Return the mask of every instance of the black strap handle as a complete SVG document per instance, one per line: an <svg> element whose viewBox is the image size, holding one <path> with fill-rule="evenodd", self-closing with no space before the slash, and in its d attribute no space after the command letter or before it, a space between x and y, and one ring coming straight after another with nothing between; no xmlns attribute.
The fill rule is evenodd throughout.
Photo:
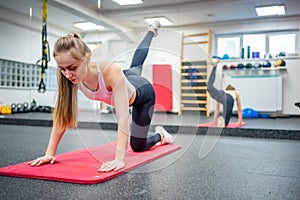
<svg viewBox="0 0 300 200"><path fill-rule="evenodd" d="M43 25L42 34L42 56L41 60L38 60L37 63L41 68L40 81L38 89L39 94L40 93L44 93L46 90L46 86L44 81L45 71L48 67L48 61L50 61L50 55L49 44L47 40L47 28L46 24ZM38 64L41 62L41 65Z"/></svg>

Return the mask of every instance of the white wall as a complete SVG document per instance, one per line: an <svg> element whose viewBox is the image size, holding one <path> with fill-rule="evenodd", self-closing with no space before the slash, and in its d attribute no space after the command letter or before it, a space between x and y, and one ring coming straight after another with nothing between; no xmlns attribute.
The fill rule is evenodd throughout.
<svg viewBox="0 0 300 200"><path fill-rule="evenodd" d="M299 59L297 60L287 60L287 69L286 73L283 77L283 113L285 114L300 115L300 109L294 105L295 102L299 102L300 100L300 88L299 90L300 82L300 76L299 78L300 72L300 61Z"/></svg>
<svg viewBox="0 0 300 200"><path fill-rule="evenodd" d="M28 63L35 63L42 55L42 39L41 32L37 32L29 29L12 24L6 22L0 21L0 40L1 44L0 49L0 58L5 59ZM47 39L50 45L50 49L53 49L53 45L56 38L52 37L53 36L48 35ZM51 61L49 65L55 66L54 60L51 56Z"/></svg>
<svg viewBox="0 0 300 200"><path fill-rule="evenodd" d="M27 29L23 27L12 24L6 22L0 21L0 27L1 25L0 34L0 58L10 60L22 62L27 63L36 63L37 60L39 60L42 54L41 34L33 30ZM15 89L11 89L7 88L5 89L1 89L0 102L4 104L31 102L34 98L41 105L47 105L52 106L54 103L55 91L48 90L44 93L40 94L36 90L24 89L26 90ZM48 36L49 45L53 45L54 37ZM54 66L54 60L53 57L49 63L50 66Z"/></svg>
<svg viewBox="0 0 300 200"><path fill-rule="evenodd" d="M242 108L251 108L259 112L282 112L282 78L280 74L280 70L278 69L267 70L261 69L250 69L238 70L240 69L234 71L230 70L223 71L223 79L222 90L229 84L233 85L240 94L241 96ZM219 68L222 69L222 63L220 63ZM235 104L234 110L237 110Z"/></svg>
<svg viewBox="0 0 300 200"><path fill-rule="evenodd" d="M1 88L0 104L6 105L10 105L13 103L22 103L27 102L30 104L33 100L34 99L37 103L39 105L55 107L56 99L57 92L53 90L48 90L44 93L38 93L37 90L23 89L22 89L21 89Z"/></svg>

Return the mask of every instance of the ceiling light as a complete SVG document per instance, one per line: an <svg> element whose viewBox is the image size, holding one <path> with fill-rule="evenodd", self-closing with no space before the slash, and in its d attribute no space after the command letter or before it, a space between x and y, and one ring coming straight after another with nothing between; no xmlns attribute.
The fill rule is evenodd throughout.
<svg viewBox="0 0 300 200"><path fill-rule="evenodd" d="M283 5L274 5L272 6L256 7L255 9L258 16L262 16L279 15L285 15L285 6Z"/></svg>
<svg viewBox="0 0 300 200"><path fill-rule="evenodd" d="M89 22L82 22L78 23L74 23L74 26L82 30L88 31L89 30L103 30L104 28L103 26L94 24L95 23Z"/></svg>
<svg viewBox="0 0 300 200"><path fill-rule="evenodd" d="M165 17L151 17L143 19L150 25L151 24L155 21L157 21L155 20L159 21L162 26L170 26L174 24L170 21L170 20Z"/></svg>
<svg viewBox="0 0 300 200"><path fill-rule="evenodd" d="M30 6L29 13L30 19L32 16L32 6L31 8Z"/></svg>
<svg viewBox="0 0 300 200"><path fill-rule="evenodd" d="M141 4L144 2L141 0L113 0L114 2L120 5L132 5L137 4Z"/></svg>

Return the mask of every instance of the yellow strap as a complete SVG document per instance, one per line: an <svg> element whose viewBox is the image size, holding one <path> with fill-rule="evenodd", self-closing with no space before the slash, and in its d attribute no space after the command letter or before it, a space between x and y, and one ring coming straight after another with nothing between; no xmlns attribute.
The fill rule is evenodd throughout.
<svg viewBox="0 0 300 200"><path fill-rule="evenodd" d="M46 22L48 10L48 0L43 0L43 9L42 16L43 22Z"/></svg>

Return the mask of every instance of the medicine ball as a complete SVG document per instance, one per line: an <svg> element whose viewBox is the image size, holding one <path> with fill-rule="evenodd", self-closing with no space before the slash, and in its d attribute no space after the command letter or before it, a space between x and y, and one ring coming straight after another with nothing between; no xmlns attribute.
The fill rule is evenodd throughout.
<svg viewBox="0 0 300 200"><path fill-rule="evenodd" d="M237 66L238 69L242 69L245 68L245 65L241 63L240 62Z"/></svg>
<svg viewBox="0 0 300 200"><path fill-rule="evenodd" d="M248 69L253 68L253 65L251 63L247 63L245 67Z"/></svg>
<svg viewBox="0 0 300 200"><path fill-rule="evenodd" d="M255 110L251 108L245 108L242 110L242 114L243 118L255 118L259 117L259 113Z"/></svg>
<svg viewBox="0 0 300 200"><path fill-rule="evenodd" d="M286 62L282 59L278 59L274 64L275 67L284 66L286 66Z"/></svg>
<svg viewBox="0 0 300 200"><path fill-rule="evenodd" d="M229 59L229 55L228 54L224 54L222 59Z"/></svg>
<svg viewBox="0 0 300 200"><path fill-rule="evenodd" d="M271 67L271 63L268 61L264 61L262 65L262 67L267 68L267 67Z"/></svg>
<svg viewBox="0 0 300 200"><path fill-rule="evenodd" d="M226 70L230 68L226 65L223 65L223 70Z"/></svg>
<svg viewBox="0 0 300 200"><path fill-rule="evenodd" d="M281 52L280 51L279 56L284 57L282 56L286 56L285 52Z"/></svg>
<svg viewBox="0 0 300 200"><path fill-rule="evenodd" d="M261 64L259 63L255 63L254 66L254 68L261 68Z"/></svg>
<svg viewBox="0 0 300 200"><path fill-rule="evenodd" d="M236 69L236 66L233 64L231 64L230 67L230 69Z"/></svg>

